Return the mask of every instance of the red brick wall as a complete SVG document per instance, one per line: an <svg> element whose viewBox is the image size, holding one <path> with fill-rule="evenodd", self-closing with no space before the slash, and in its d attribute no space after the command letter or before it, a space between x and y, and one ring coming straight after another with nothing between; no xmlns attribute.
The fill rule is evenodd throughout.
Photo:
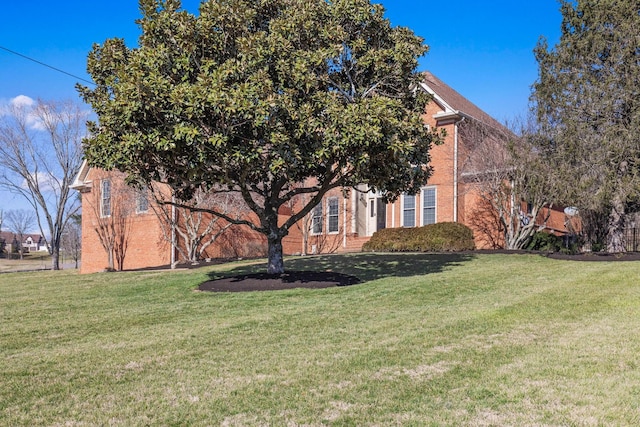
<svg viewBox="0 0 640 427"><path fill-rule="evenodd" d="M151 206L147 212L133 214L128 231L128 247L123 265L124 270L167 265L171 264L171 245L164 234L161 221ZM91 169L86 180L93 183L90 189L82 193L83 209L82 232L82 254L81 273L92 273L106 270L108 263L108 257L95 230L99 223L100 180L109 178L112 182L112 198L117 197L118 188L123 185L123 175L116 172L107 172L96 169ZM223 233L204 253L202 258L241 258L266 256L267 243L265 236L245 226L233 226ZM302 236L299 229L294 226L289 234L283 241L283 250L285 254L299 254L302 250ZM175 259L180 262L186 262L176 250ZM289 218L285 215L280 215L280 224ZM178 245L184 245L180 238L176 236ZM256 223L255 215L248 215Z"/></svg>
<svg viewBox="0 0 640 427"><path fill-rule="evenodd" d="M99 211L94 206L99 203L100 193L100 180L107 178L112 179L112 198L117 197L117 189L122 183L122 175L117 173L108 173L96 169L92 169L86 179L92 182L92 186L90 190L82 193L82 254L81 273L90 273L104 271L108 265L107 253L100 242L99 236L95 229L98 225L98 217ZM124 269L134 269L153 266L168 265L170 261L170 245L163 239L160 224L151 207L147 212L133 213L131 217L131 222L128 233L128 246L123 265Z"/></svg>

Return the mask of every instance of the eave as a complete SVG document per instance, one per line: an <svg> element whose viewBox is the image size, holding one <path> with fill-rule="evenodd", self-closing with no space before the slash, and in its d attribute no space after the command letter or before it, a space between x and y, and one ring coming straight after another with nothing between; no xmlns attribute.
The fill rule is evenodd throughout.
<svg viewBox="0 0 640 427"><path fill-rule="evenodd" d="M86 160L84 160L78 173L70 187L70 188L78 191L82 193L85 192L90 191L92 187L92 181L87 180L88 173L91 169Z"/></svg>

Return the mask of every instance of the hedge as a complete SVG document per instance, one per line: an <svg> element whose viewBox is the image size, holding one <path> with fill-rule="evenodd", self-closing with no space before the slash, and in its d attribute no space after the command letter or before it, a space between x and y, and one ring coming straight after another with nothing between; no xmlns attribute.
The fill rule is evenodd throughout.
<svg viewBox="0 0 640 427"><path fill-rule="evenodd" d="M363 251L398 252L443 252L473 250L475 246L472 230L460 223L444 222L413 228L390 228L377 231L363 247Z"/></svg>

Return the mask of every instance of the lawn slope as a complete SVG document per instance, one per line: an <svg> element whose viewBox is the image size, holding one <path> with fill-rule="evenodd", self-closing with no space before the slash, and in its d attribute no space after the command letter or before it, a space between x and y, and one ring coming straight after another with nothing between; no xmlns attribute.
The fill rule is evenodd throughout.
<svg viewBox="0 0 640 427"><path fill-rule="evenodd" d="M554 261L537 255L401 255L360 254L287 260L287 268L332 270L361 277L365 283L339 288L243 293L207 293L194 291L201 282L223 275L254 271L262 266L242 263L175 272L148 271L80 276L71 271L0 275L0 425L294 425L639 425L640 373L637 358L640 347L640 263Z"/></svg>

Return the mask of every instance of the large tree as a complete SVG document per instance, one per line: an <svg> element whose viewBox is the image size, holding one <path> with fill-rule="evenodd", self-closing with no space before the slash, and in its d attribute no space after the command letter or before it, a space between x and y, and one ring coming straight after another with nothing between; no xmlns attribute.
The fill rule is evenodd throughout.
<svg viewBox="0 0 640 427"><path fill-rule="evenodd" d="M533 100L541 126L548 138L548 143L541 150L552 159L562 173L561 179L565 189L564 201L578 207L584 212L607 212L607 248L609 252L625 252L624 240L625 214L629 203L637 201L640 187L639 163L640 159L640 45L640 4L635 0L590 0L564 1L560 4L563 17L561 37L557 45L549 50L546 40L542 39L535 51L539 66L539 77L534 86Z"/></svg>
<svg viewBox="0 0 640 427"><path fill-rule="evenodd" d="M21 96L14 99L0 114L0 186L21 195L33 208L40 231L45 238L52 258L52 269L60 269L59 260L62 234L72 215L76 213L79 207L76 198L72 197L70 187L80 168L82 160L81 140L84 135L87 113L72 102L34 101L27 97Z"/></svg>
<svg viewBox="0 0 640 427"><path fill-rule="evenodd" d="M429 178L429 146L439 138L424 126L421 117L428 97L416 89L421 78L416 70L419 58L429 49L410 29L390 26L382 7L363 0L203 0L197 16L181 10L180 0L141 0L140 36L137 48L128 48L122 39L109 39L101 45L95 45L88 59L88 70L96 84L96 88L80 87L81 94L98 115L98 122L89 124L92 135L83 145L90 165L124 171L134 180L167 182L180 200L189 200L197 189L209 190L216 186L239 192L259 220L254 222L209 210L230 222L244 224L265 235L268 242L268 273L283 273L282 240L295 223L309 213L329 189L365 183L391 201L405 191L416 191ZM305 206L286 219L279 219L279 209L299 194L313 195Z"/></svg>

